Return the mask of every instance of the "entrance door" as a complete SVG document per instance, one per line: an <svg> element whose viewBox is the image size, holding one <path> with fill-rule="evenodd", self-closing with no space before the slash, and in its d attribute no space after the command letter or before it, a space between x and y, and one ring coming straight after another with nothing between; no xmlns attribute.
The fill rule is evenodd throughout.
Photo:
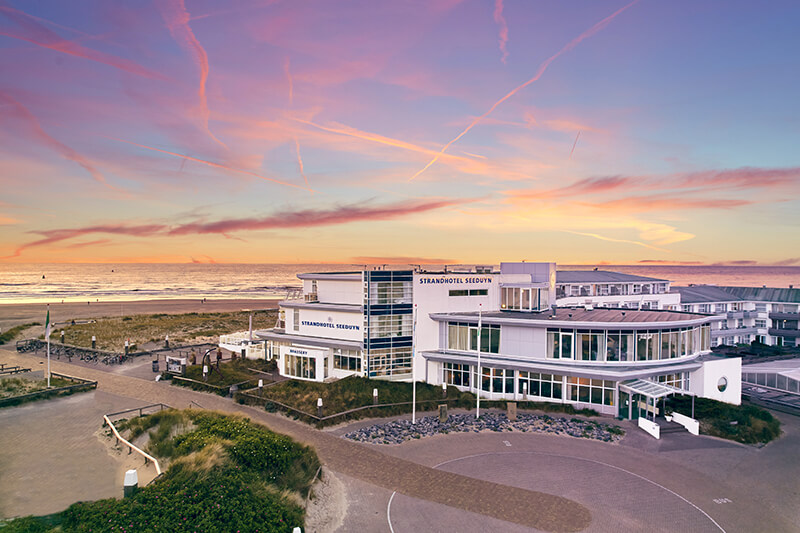
<svg viewBox="0 0 800 533"><path fill-rule="evenodd" d="M630 394L629 394L620 390L619 395L619 412L618 416L623 419L628 419L630 412Z"/></svg>

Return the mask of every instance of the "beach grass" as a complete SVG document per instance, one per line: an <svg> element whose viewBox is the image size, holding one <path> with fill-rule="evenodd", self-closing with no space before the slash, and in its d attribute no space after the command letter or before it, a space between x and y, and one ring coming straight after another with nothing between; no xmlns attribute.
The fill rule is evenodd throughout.
<svg viewBox="0 0 800 533"><path fill-rule="evenodd" d="M275 368L275 361L255 360L251 360L239 358L220 363L218 371L215 362L215 355L212 351L211 358L212 364L209 373L205 382L211 385L220 386L228 386L234 384L238 384L250 380L256 380L260 377L266 381L270 381L262 375L252 371L251 369L257 370L263 372L269 372ZM192 366L187 366L186 378L198 381L203 380L201 354L198 354L197 364Z"/></svg>
<svg viewBox="0 0 800 533"><path fill-rule="evenodd" d="M42 379L14 378L6 378L0 381L0 399L23 395L48 389L46 380ZM64 387L75 383L61 378L51 377L51 388Z"/></svg>
<svg viewBox="0 0 800 533"><path fill-rule="evenodd" d="M63 326L52 333L51 340L60 341L60 331L64 331L66 344L82 347L91 347L92 336L96 336L96 348L104 350L122 352L127 339L131 345L141 349L146 345L163 346L166 336L169 335L170 343L183 344L206 342L217 342L220 335L247 330L249 326L249 311L228 312L168 314L162 313L100 318L87 323L75 317L76 323ZM254 329L272 328L275 324L278 310L261 310L252 312Z"/></svg>
<svg viewBox="0 0 800 533"><path fill-rule="evenodd" d="M0 334L0 345L9 343L11 341L18 335L23 331L28 328L41 325L41 323L37 322L33 322L15 326Z"/></svg>

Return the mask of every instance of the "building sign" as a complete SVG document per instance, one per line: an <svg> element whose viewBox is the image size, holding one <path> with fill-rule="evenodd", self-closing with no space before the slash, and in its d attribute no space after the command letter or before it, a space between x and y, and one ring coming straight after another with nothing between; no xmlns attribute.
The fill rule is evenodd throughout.
<svg viewBox="0 0 800 533"><path fill-rule="evenodd" d="M301 325L304 326L320 327L333 329L350 330L360 330L360 326L356 325L346 324L330 322L312 321L301 321Z"/></svg>
<svg viewBox="0 0 800 533"><path fill-rule="evenodd" d="M166 360L167 372L172 373L178 374L185 375L185 371L187 362L187 358L180 358L168 356L167 355Z"/></svg>
<svg viewBox="0 0 800 533"><path fill-rule="evenodd" d="M454 284L477 283L492 283L492 277L486 276L468 276L466 277L423 277L419 278L420 284Z"/></svg>

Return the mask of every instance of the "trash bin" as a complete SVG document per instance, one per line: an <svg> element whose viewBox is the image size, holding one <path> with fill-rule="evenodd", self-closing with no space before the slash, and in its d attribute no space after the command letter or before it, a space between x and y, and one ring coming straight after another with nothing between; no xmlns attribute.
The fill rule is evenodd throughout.
<svg viewBox="0 0 800 533"><path fill-rule="evenodd" d="M159 361L157 360L153 360L152 363L152 371L155 372L159 372Z"/></svg>

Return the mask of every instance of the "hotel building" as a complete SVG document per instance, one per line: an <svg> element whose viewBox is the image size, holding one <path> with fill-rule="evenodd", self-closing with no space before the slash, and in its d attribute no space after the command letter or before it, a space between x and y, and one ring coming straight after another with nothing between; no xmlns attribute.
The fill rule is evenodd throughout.
<svg viewBox="0 0 800 533"><path fill-rule="evenodd" d="M612 415L635 419L640 408L670 394L690 394L738 404L741 396L741 359L716 357L710 353L712 316L679 310L680 296L669 292L669 281L607 272L557 272L555 263L501 263L499 270L486 266L451 268L437 273L419 270L378 270L299 274L304 289L280 304L279 327L253 333L266 344L266 357L277 359L281 374L295 379L325 381L355 374L372 378L409 381L413 378L433 384L445 383L493 399L548 401L590 408Z"/></svg>

